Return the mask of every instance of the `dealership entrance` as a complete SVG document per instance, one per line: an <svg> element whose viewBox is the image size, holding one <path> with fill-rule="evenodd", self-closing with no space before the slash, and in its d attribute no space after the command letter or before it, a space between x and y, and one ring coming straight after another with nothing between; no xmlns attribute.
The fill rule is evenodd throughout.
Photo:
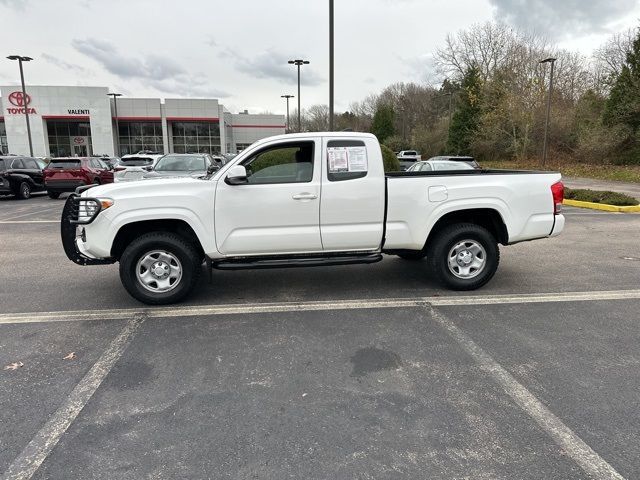
<svg viewBox="0 0 640 480"><path fill-rule="evenodd" d="M78 157L89 156L93 154L92 148L90 122L83 120L56 120L46 119L50 156L55 157L78 156Z"/></svg>

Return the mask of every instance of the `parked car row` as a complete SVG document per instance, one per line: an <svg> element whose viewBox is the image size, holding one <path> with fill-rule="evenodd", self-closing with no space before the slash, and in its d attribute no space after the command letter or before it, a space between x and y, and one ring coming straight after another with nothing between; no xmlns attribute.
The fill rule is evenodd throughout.
<svg viewBox="0 0 640 480"><path fill-rule="evenodd" d="M166 177L189 176L195 177L210 174L222 167L227 161L225 157L206 154L174 154L162 155L142 152L138 154L126 155L120 159L109 157L66 157L50 159L48 164L44 160L28 157L10 155L0 157L0 195L13 195L21 199L28 199L33 192L46 191L50 198L56 199L64 192L72 192L79 187L92 184L100 185L109 183Z"/></svg>
<svg viewBox="0 0 640 480"><path fill-rule="evenodd" d="M105 156L99 157L68 157L51 159L48 164L43 159L19 156L0 156L0 195L14 195L21 199L29 198L33 192L46 191L50 198L56 199L64 192L72 192L78 187L94 184L102 184L168 177L190 176L197 177L213 173L233 158L206 154L169 154L165 155L143 151L118 158ZM421 156L416 150L406 150L398 153L402 171L414 172L479 169L480 167L473 157L465 156L437 156L425 161L421 160Z"/></svg>
<svg viewBox="0 0 640 480"><path fill-rule="evenodd" d="M401 171L415 171L458 170L479 169L481 168L477 161L471 156L451 156L444 155L432 157L425 161L422 160L422 155L415 150L403 150L396 154L400 164Z"/></svg>

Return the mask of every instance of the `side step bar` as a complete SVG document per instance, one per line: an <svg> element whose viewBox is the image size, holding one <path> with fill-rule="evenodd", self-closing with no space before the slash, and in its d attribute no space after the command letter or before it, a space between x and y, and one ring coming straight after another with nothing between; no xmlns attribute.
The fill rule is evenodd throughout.
<svg viewBox="0 0 640 480"><path fill-rule="evenodd" d="M382 254L378 253L369 253L367 254L353 254L322 256L293 256L284 258L282 257L244 257L211 262L211 267L222 270L260 269L273 268L287 268L304 267L327 266L376 263L382 260Z"/></svg>

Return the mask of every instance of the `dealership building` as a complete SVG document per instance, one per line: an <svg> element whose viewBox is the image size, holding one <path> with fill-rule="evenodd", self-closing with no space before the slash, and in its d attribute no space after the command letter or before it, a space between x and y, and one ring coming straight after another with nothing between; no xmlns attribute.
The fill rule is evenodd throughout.
<svg viewBox="0 0 640 480"><path fill-rule="evenodd" d="M26 99L22 94L21 86L0 86L0 153L29 154L29 147L24 108L28 109L34 157L102 155L112 156L117 153L115 132L118 131L119 156L144 150L171 153L205 152L215 154L236 153L257 140L270 136L285 133L285 120L284 115L231 113L216 99L171 99L118 97L116 106L106 87L28 86Z"/></svg>

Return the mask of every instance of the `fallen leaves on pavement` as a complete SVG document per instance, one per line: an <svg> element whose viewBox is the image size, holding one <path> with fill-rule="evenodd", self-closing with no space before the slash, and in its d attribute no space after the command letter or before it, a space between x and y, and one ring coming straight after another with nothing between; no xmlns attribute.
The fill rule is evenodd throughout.
<svg viewBox="0 0 640 480"><path fill-rule="evenodd" d="M14 362L4 367L4 370L16 370L24 366L24 363L19 361L20 362Z"/></svg>
<svg viewBox="0 0 640 480"><path fill-rule="evenodd" d="M75 352L72 352L70 353L64 357L62 358L65 360L71 360L77 358L77 354L76 356Z"/></svg>

